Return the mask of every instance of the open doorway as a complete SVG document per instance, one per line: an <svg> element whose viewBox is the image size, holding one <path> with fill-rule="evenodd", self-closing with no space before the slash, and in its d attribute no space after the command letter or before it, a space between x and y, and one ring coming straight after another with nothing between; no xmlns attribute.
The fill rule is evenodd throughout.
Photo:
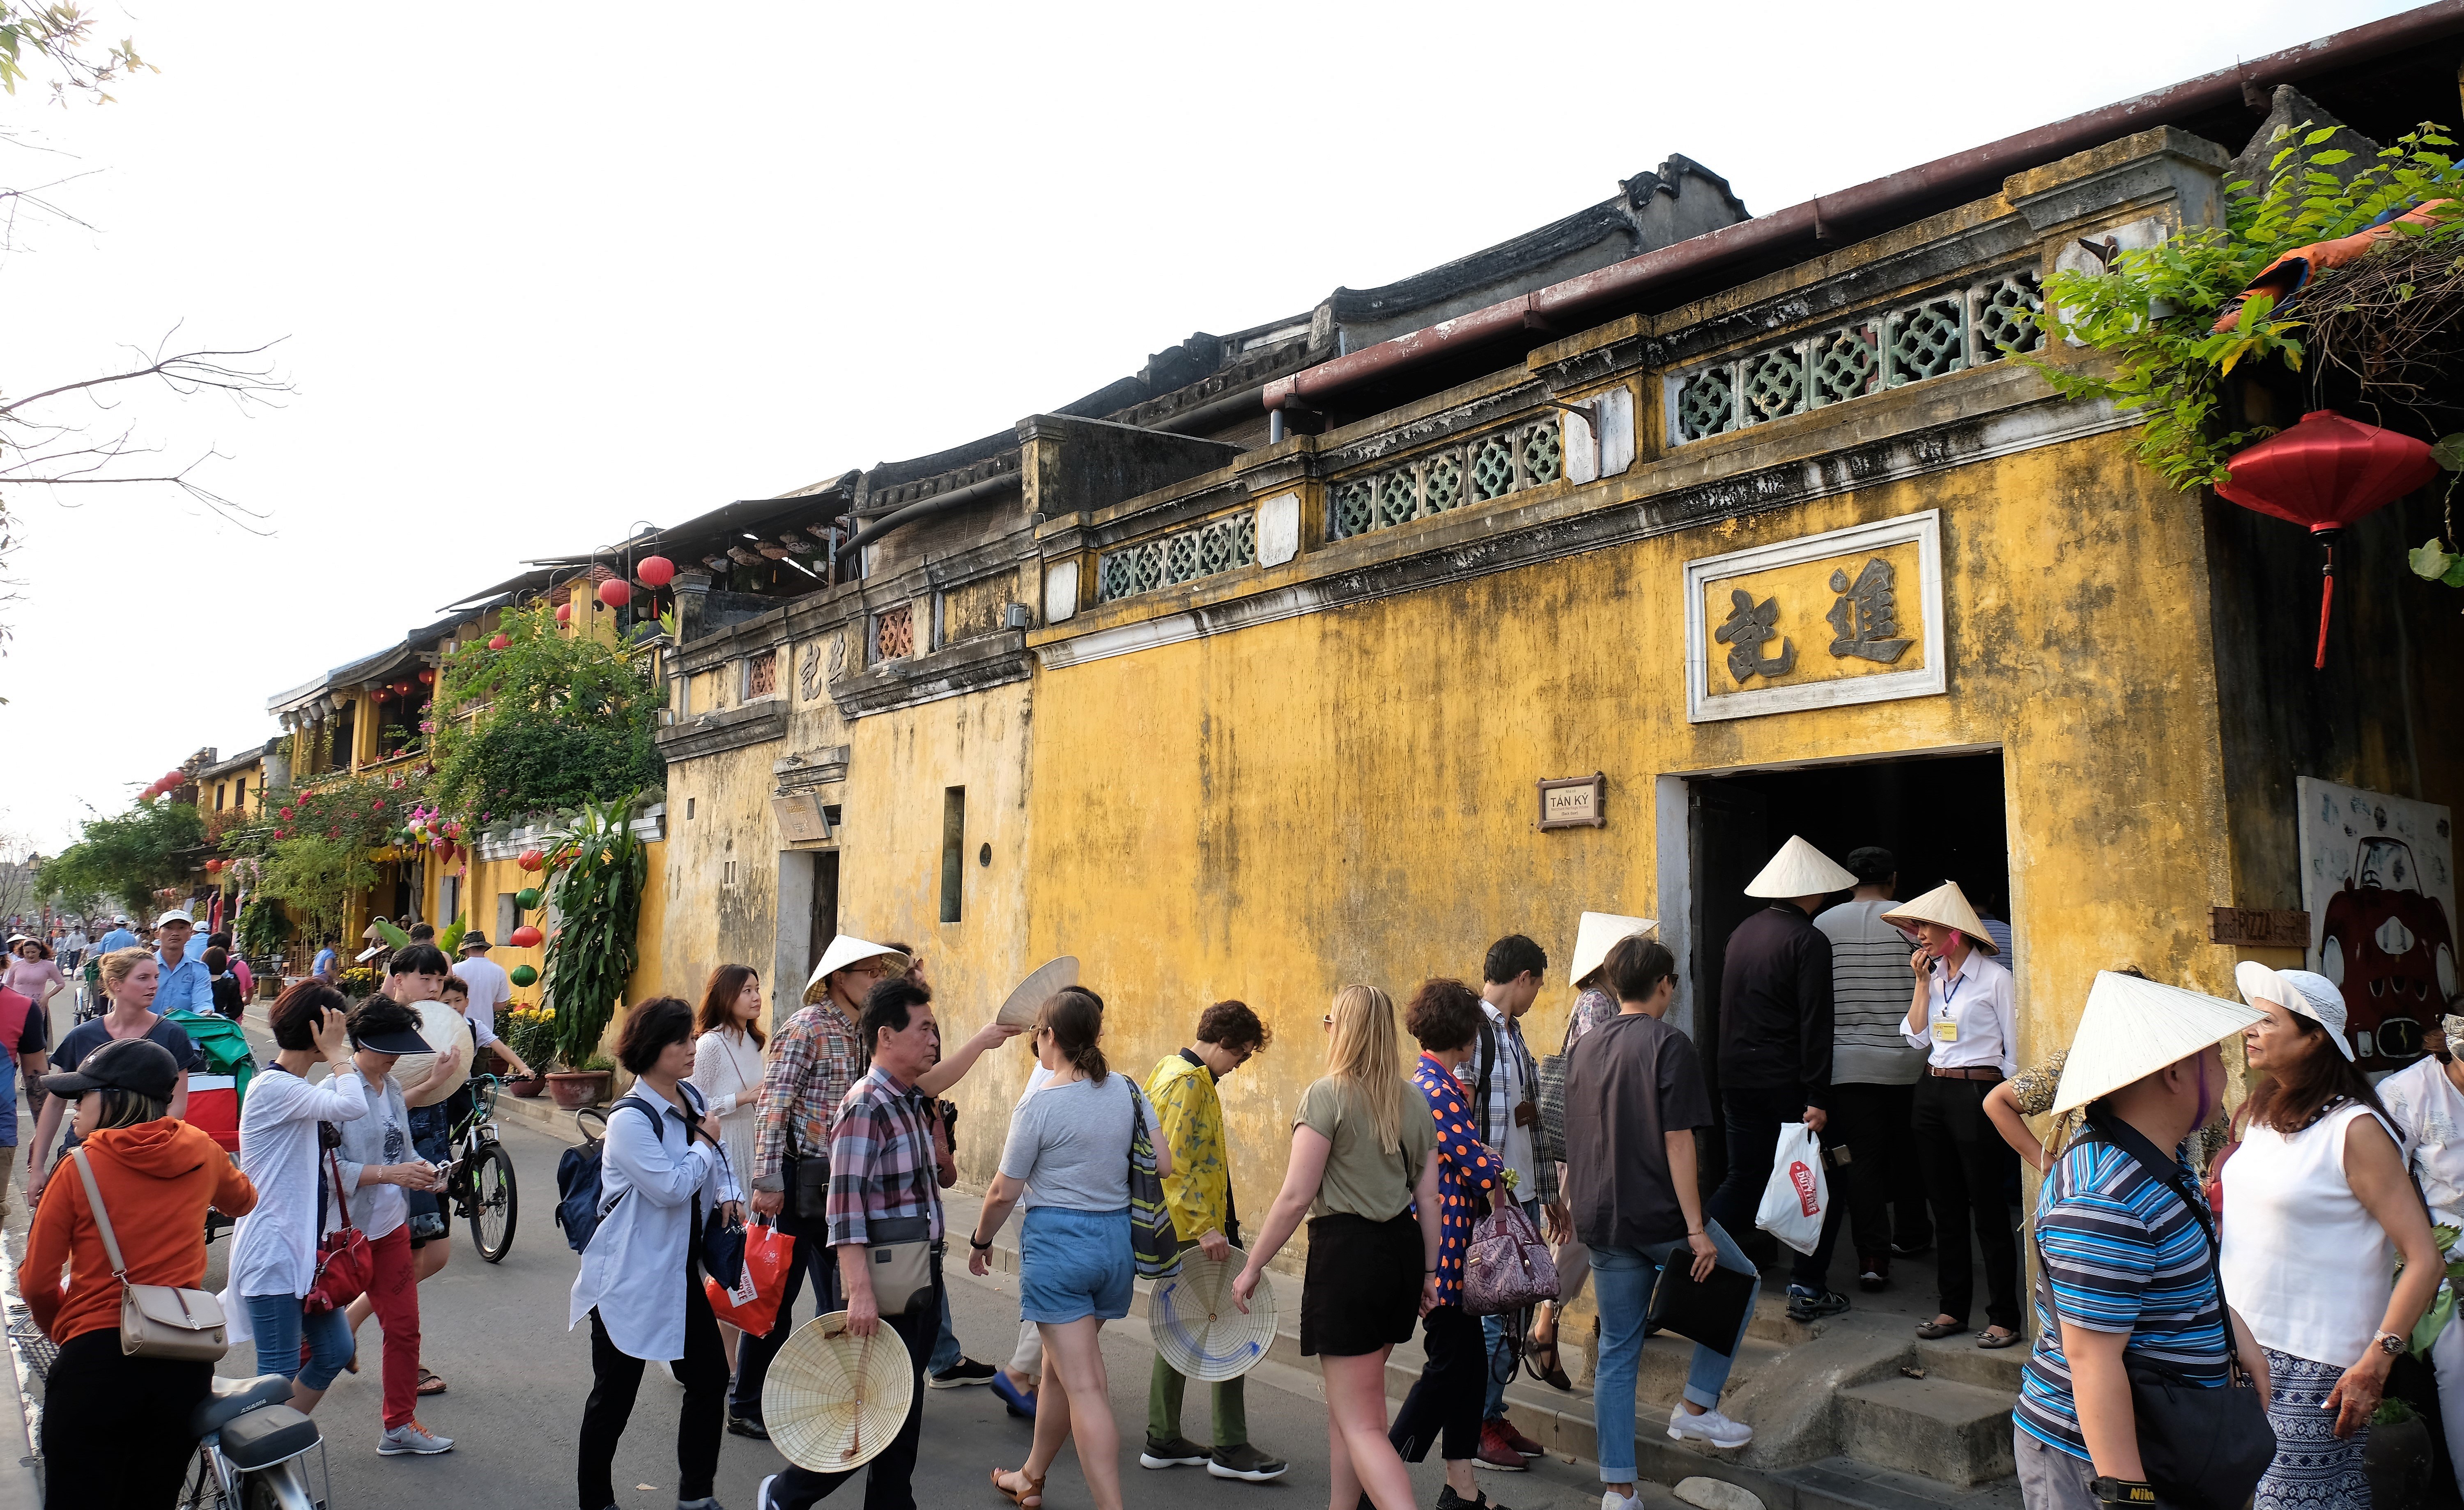
<svg viewBox="0 0 2464 1510"><path fill-rule="evenodd" d="M2008 852L2002 754L1991 751L1741 772L1688 779L1692 956L1690 970L1696 1040L1715 1102L1719 1090L1720 989L1727 939L1742 920L1768 903L1745 896L1744 888L1792 833L1838 861L1861 846L1880 845L1892 850L1899 864L1898 898L1908 899L1954 879L1980 911L2008 919ZM1706 1167L1724 1163L1725 1148L1714 1138L1704 1141ZM1721 1175L1705 1167L1706 1185Z"/></svg>

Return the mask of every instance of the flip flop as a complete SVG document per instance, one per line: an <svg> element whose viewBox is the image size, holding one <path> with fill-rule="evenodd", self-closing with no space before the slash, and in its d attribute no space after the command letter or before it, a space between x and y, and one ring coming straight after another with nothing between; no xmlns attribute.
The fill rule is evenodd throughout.
<svg viewBox="0 0 2464 1510"><path fill-rule="evenodd" d="M1042 1503L1045 1478L1025 1477L1023 1469L1013 1470L995 1468L989 1476L993 1486L1023 1510L1038 1510ZM1023 1490L1012 1490L1001 1483L1002 1475L1014 1473L1027 1481Z"/></svg>
<svg viewBox="0 0 2464 1510"><path fill-rule="evenodd" d="M417 1385L415 1392L420 1395L435 1395L447 1392L448 1386L446 1380L424 1368L419 1368Z"/></svg>

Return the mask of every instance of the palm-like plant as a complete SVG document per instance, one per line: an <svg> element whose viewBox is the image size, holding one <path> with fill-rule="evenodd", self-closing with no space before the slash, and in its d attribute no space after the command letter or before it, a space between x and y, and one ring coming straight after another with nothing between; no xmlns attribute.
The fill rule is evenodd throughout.
<svg viewBox="0 0 2464 1510"><path fill-rule="evenodd" d="M647 871L647 849L629 827L632 798L605 803L584 801L551 861L559 866L548 899L557 921L547 942L544 1002L555 1014L557 1056L567 1067L582 1068L595 1052L618 1006L638 956L636 930Z"/></svg>

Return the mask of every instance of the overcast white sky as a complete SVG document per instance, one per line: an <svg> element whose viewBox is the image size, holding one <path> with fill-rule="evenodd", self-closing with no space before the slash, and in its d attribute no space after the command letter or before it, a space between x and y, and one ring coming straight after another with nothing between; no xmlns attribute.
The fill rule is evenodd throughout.
<svg viewBox="0 0 2464 1510"><path fill-rule="evenodd" d="M0 185L99 169L55 196L96 228L34 227L0 270L0 393L94 374L178 324L200 344L271 340L297 391L281 409L243 418L222 401L131 394L117 414L181 458L219 446L205 481L270 516L259 538L165 490L84 490L76 509L22 492L0 690L0 825L52 852L202 744L229 754L275 733L264 698L389 642L535 556L589 549L653 523L965 441L1100 386L1196 330L1227 331L1307 309L1337 285L1376 286L1573 211L1677 151L1720 171L1757 214L2407 8L2346 2L2133 6L2123 25L2064 24L2047 8L1939 3L1418 5L517 5L423 12L371 5L144 3L110 17L162 72L126 82L113 106L54 109L23 91L0 112L75 162L0 148Z"/></svg>

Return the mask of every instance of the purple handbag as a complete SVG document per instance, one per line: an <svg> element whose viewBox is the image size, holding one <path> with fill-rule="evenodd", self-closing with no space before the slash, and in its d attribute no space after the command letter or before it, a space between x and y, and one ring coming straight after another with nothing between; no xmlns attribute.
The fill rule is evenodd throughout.
<svg viewBox="0 0 2464 1510"><path fill-rule="evenodd" d="M1473 1316L1512 1313L1559 1297L1560 1286L1551 1253L1522 1211L1509 1200L1499 1202L1488 1215L1477 1224L1465 1258L1463 1309Z"/></svg>

